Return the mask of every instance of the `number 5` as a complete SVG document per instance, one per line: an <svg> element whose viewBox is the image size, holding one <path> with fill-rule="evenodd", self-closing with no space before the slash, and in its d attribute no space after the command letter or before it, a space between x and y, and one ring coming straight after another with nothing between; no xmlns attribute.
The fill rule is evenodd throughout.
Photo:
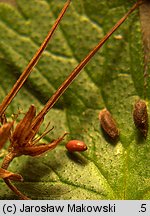
<svg viewBox="0 0 150 216"><path fill-rule="evenodd" d="M141 212L146 212L146 204L141 204Z"/></svg>

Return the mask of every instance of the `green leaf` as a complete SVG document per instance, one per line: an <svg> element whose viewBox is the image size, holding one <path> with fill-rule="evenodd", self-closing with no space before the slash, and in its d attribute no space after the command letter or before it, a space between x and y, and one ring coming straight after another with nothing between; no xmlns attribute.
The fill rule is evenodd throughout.
<svg viewBox="0 0 150 216"><path fill-rule="evenodd" d="M41 132L48 123L55 127L46 137L44 142L48 142L61 136L66 131L70 133L57 148L43 156L35 158L23 156L14 159L9 168L13 172L20 173L24 179L24 183L14 183L20 190L32 199L150 199L150 164L149 160L150 152L150 132L145 140L142 139L134 125L132 115L133 105L138 98L144 98L143 55L140 20L137 10L128 19L114 34L98 53L94 57L56 104L46 116ZM11 119L11 114L18 112L18 106L25 114L31 104L35 104L39 112L62 82L77 65L108 31L125 13L132 5L131 1L115 0L111 1L103 0L77 0L72 2L55 34L39 62L25 84L7 110L7 118ZM4 3L0 3L0 33L1 37L0 46L0 102L5 97L40 45L56 18L64 4L66 0L29 0L16 0L16 7ZM102 131L98 118L99 111L105 107L110 111L117 123L120 133L119 141L114 145ZM82 140L87 144L88 148L87 152L70 154L65 148L65 143L71 139L77 139ZM0 184L0 199L13 199L17 198L6 186L1 179ZM149 81L147 77L148 87L145 95L149 113L150 88ZM22 118L23 114L18 117ZM3 158L1 155L1 163Z"/></svg>

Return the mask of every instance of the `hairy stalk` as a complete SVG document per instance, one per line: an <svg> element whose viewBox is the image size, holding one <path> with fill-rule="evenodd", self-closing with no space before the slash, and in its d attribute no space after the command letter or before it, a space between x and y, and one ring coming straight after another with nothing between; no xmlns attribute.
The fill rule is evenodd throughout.
<svg viewBox="0 0 150 216"><path fill-rule="evenodd" d="M109 38L118 28L128 17L143 1L139 0L138 0L124 16L118 21L115 25L104 37L90 52L79 64L71 73L68 77L61 85L58 89L48 101L44 107L39 113L36 117L34 121L33 126L37 124L37 123L42 117L46 115L46 113L50 110L60 97L70 85L77 76L81 71L87 64L90 60L102 46Z"/></svg>
<svg viewBox="0 0 150 216"><path fill-rule="evenodd" d="M25 200L29 200L29 198L20 192L17 188L17 187L14 186L9 179L3 179L4 181L7 185L16 195L20 197L20 199ZM6 155L4 159L1 167L6 170L8 169L9 165L13 159L17 156L15 153L11 152L10 153Z"/></svg>
<svg viewBox="0 0 150 216"><path fill-rule="evenodd" d="M68 0L64 6L55 22L48 34L44 41L41 45L40 47L23 72L17 81L14 85L10 92L8 94L4 99L1 105L0 106L0 117L4 113L8 106L16 95L23 85L26 80L30 74L32 70L37 63L40 58L40 57L44 50L47 46L48 43L56 29L58 25L66 11L71 1L72 0Z"/></svg>

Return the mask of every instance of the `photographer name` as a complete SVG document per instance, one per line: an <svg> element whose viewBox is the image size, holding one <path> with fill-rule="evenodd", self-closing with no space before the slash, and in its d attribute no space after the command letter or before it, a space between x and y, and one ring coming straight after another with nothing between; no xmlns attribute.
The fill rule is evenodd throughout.
<svg viewBox="0 0 150 216"><path fill-rule="evenodd" d="M106 212L106 213L110 212L112 213L116 212L116 209L115 204L111 205L112 204L104 205L83 205L85 204L78 205L74 204L60 205L50 205L48 204L39 206L37 205L35 206L31 205L27 205L23 204L21 209L20 207L19 211L22 213L23 212L42 212L52 212L56 213L56 212L60 213L65 212L84 212L98 212L102 213Z"/></svg>

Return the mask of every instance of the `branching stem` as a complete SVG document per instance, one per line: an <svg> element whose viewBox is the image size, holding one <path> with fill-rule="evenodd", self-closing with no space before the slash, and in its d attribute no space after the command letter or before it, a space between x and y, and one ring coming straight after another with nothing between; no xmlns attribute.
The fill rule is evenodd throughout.
<svg viewBox="0 0 150 216"><path fill-rule="evenodd" d="M20 192L17 188L17 187L14 186L9 179L3 179L4 181L7 185L16 195L20 197L20 199L25 200L29 200L29 198ZM17 155L15 153L11 152L10 153L6 155L4 159L1 167L6 170L8 169L10 163Z"/></svg>

